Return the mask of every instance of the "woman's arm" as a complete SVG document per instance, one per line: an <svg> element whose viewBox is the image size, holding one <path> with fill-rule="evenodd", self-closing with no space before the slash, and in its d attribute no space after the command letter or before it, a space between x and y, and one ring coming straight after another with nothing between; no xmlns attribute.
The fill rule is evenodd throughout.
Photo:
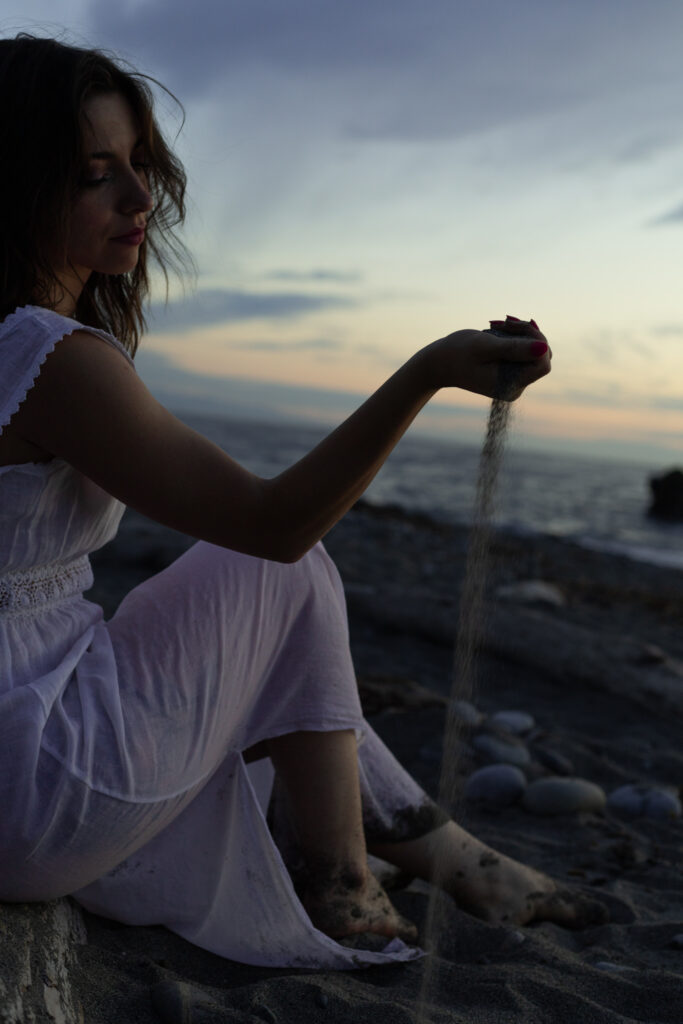
<svg viewBox="0 0 683 1024"><path fill-rule="evenodd" d="M538 331L529 339L495 336L487 332L459 331L426 347L410 359L346 421L300 461L273 479L263 479L244 469L210 441L183 424L154 399L128 363L111 346L83 330L62 339L46 361L36 383L11 422L16 433L73 465L112 495L151 518L197 538L257 556L284 562L297 560L342 517L365 489L421 408L441 387L456 386L492 397L499 384L501 362L520 362L519 390L549 371L549 354L533 354L542 336Z"/></svg>

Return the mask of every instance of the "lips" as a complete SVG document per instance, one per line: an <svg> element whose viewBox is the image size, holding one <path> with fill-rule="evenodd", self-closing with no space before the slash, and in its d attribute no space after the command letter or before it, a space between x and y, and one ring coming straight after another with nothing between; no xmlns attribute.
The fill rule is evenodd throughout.
<svg viewBox="0 0 683 1024"><path fill-rule="evenodd" d="M120 236L118 236L112 239L113 241L124 242L131 244L139 244L143 241L145 234L145 228L139 228Z"/></svg>

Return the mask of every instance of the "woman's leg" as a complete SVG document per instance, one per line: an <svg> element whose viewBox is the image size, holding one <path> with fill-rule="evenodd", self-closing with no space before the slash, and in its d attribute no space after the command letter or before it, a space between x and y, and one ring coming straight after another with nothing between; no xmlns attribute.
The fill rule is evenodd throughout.
<svg viewBox="0 0 683 1024"><path fill-rule="evenodd" d="M364 930L413 938L415 933L398 915L381 888L372 882L367 870L366 851L446 890L462 909L491 922L520 925L546 919L573 929L606 921L606 907L575 892L559 889L549 877L488 847L445 816L408 775L369 727L359 750L354 732L294 733L269 742L268 748L283 786L301 870L292 870L305 906L318 927L334 937Z"/></svg>
<svg viewBox="0 0 683 1024"><path fill-rule="evenodd" d="M315 926L334 938L367 931L414 940L417 934L415 927L399 915L368 868L365 838L363 829L357 743L353 729L329 732L297 732L268 741L268 751L284 788L303 868L299 878L295 878L302 902Z"/></svg>

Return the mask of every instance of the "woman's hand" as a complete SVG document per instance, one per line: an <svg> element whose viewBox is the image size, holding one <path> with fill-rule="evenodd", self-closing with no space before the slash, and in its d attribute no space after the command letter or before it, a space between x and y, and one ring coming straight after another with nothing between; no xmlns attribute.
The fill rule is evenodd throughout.
<svg viewBox="0 0 683 1024"><path fill-rule="evenodd" d="M492 398L517 399L528 385L550 372L552 355L546 339L534 321L525 322L509 317L504 321L492 321L488 331L461 330L436 341L422 349L415 358L421 365L427 388L434 391L444 387L458 387Z"/></svg>

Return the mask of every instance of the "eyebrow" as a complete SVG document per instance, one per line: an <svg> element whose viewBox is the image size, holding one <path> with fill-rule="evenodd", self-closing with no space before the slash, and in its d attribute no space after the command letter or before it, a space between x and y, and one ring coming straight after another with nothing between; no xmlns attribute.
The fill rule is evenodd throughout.
<svg viewBox="0 0 683 1024"><path fill-rule="evenodd" d="M96 160L116 159L116 154L110 151L99 151L88 154L88 158ZM141 136L135 142L131 150L131 153L140 148L144 145L144 141Z"/></svg>

